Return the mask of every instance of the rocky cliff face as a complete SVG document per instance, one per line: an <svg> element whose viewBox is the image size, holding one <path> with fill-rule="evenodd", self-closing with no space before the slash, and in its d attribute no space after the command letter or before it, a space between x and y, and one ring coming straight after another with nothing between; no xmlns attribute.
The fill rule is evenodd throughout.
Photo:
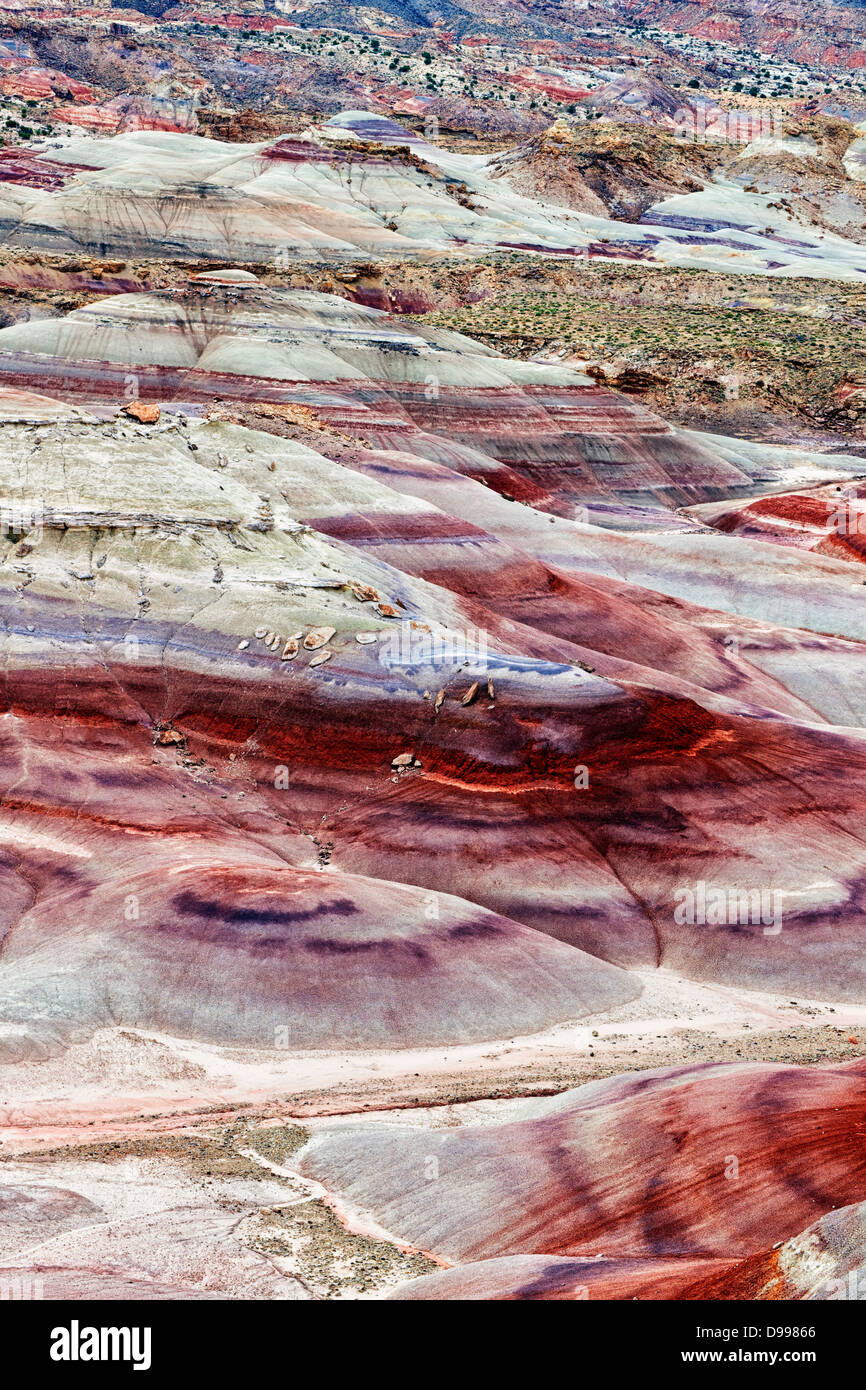
<svg viewBox="0 0 866 1390"><path fill-rule="evenodd" d="M637 222L649 208L673 194L699 192L710 180L720 161L717 151L678 140L666 133L608 124L571 127L562 121L539 136L494 159L491 170L529 196L584 212Z"/></svg>
<svg viewBox="0 0 866 1390"><path fill-rule="evenodd" d="M647 4L640 0L612 0L610 12L623 19L640 19L667 29L693 35L697 38L716 39L805 62L821 63L842 69L862 66L866 55L866 16L859 0L826 0L806 6L793 0L721 0L710 9L698 0L652 0Z"/></svg>

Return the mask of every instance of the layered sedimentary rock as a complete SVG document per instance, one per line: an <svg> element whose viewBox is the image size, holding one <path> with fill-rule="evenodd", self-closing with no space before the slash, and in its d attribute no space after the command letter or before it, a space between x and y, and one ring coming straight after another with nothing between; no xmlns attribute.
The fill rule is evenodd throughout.
<svg viewBox="0 0 866 1390"><path fill-rule="evenodd" d="M299 1047L417 1045L527 1033L628 1000L640 990L627 968L662 964L696 978L859 1001L863 993L859 766L866 753L852 726L863 716L836 676L861 670L861 643L831 635L847 617L851 639L861 635L849 561L802 555L723 534L672 512L679 500L754 494L807 462L682 433L568 369L509 362L455 334L418 329L331 296L263 291L248 277L225 274L174 296L123 296L55 320L0 331L6 379L4 514L6 944L3 957L8 1057L51 1051L114 1020L185 1036L268 1047L281 1026ZM630 584L622 573L656 555L669 572L707 583L690 557L711 557L728 614ZM155 423L85 417L117 406L128 377L137 396L162 402ZM177 406L219 398L211 421L189 420ZM848 479L860 461L832 459L812 471ZM59 727L68 773L59 784L50 772ZM285 439L219 417L249 418L300 437ZM65 406L25 389L67 393ZM629 461L598 460L602 443Z"/></svg>
<svg viewBox="0 0 866 1390"><path fill-rule="evenodd" d="M694 0L651 0L650 5L641 0L613 0L611 8L618 18L630 18L637 15L670 32L680 32L736 45L747 45L757 51L842 70L861 66L866 46L866 32L859 0L822 0L806 9L793 5L779 5L778 0L722 1L709 6Z"/></svg>
<svg viewBox="0 0 866 1390"><path fill-rule="evenodd" d="M515 1117L500 1123L429 1132L405 1127L340 1126L314 1135L301 1155L300 1170L322 1182L346 1208L451 1264L523 1256L642 1261L671 1259L671 1279L698 1282L706 1276L722 1288L732 1276L731 1265L700 1268L696 1261L738 1261L793 1238L832 1209L864 1201L866 1168L856 1140L864 1119L863 1065L821 1069L754 1065L715 1065L618 1076L547 1100L518 1102ZM539 1261L538 1272L554 1289L562 1276L586 1284L579 1266L560 1272ZM620 1279L619 1297L628 1295L622 1269L601 1267L598 1277ZM500 1266L514 1284L532 1283L525 1268ZM636 1294L647 1268L638 1266L630 1283ZM665 1278L657 1269L649 1280L660 1294Z"/></svg>
<svg viewBox="0 0 866 1390"><path fill-rule="evenodd" d="M758 499L741 507L730 507L726 504L694 507L692 514L709 523L725 534L743 536L768 541L859 563L866 559L866 502L862 501L863 484L853 481L845 484L836 483Z"/></svg>
<svg viewBox="0 0 866 1390"><path fill-rule="evenodd" d="M719 161L717 150L675 139L663 130L639 131L630 126L608 124L571 127L562 120L548 130L496 158L490 169L529 196L603 217L610 216L636 222L646 210L673 193L697 191L710 181Z"/></svg>
<svg viewBox="0 0 866 1390"><path fill-rule="evenodd" d="M804 549L773 528L744 534L744 516L785 517L793 496L823 506L862 487L864 461L683 432L566 366L509 361L467 339L325 295L263 288L248 271L221 269L175 292L116 296L65 316L0 330L0 607L4 652L0 730L0 1056L5 1064L52 1065L113 1027L194 1049L225 1049L251 1067L282 1052L358 1058L527 1037L636 1001L644 972L660 966L688 979L815 1000L864 1002L863 589L857 555L822 544ZM337 1210L453 1268L405 1286L405 1298L833 1297L861 1260L863 1064L810 1069L750 1064L633 1073L520 1107L497 1123L430 1130L370 1125L319 1128L302 1154L300 1182L321 1183ZM111 1226L73 1186L35 1190L27 1172L5 1190L13 1224L46 1233L37 1258L16 1237L3 1255L10 1276L42 1280L48 1296L206 1293L209 1259L261 1297L307 1297L301 1285L233 1242L234 1217L197 1211L177 1225L184 1256L163 1272L156 1216Z"/></svg>
<svg viewBox="0 0 866 1390"><path fill-rule="evenodd" d="M653 509L664 508L664 530L670 529L672 508L774 491L809 474L817 481L852 475L861 461L840 457L824 460L795 451L712 438L674 429L639 403L601 386L570 366L509 359L459 333L403 320L332 295L265 288L247 272L198 274L180 291L109 296L63 317L26 322L0 330L0 366L5 384L110 407L133 395L175 404L252 401L312 407L328 426L372 447L406 450L538 508L576 520L603 524L609 510L613 529L625 529L633 510L636 528L651 528Z"/></svg>
<svg viewBox="0 0 866 1390"><path fill-rule="evenodd" d="M623 194L642 158L640 149L609 162L598 186L616 185L615 196L597 205L584 200L575 211L566 195L549 203L526 193L536 188L538 159L532 146L509 161L451 153L375 114L349 111L305 132L250 144L231 144L174 131L136 130L105 139L74 135L30 144L7 166L0 162L0 236L8 246L115 256L229 259L289 267L297 260L404 254L409 256L447 249L459 254L491 248L537 249L568 255L601 255L764 274L791 274L858 279L866 268L863 249L855 242L796 221L770 194L737 190L712 177L711 159L701 158L707 181L639 175L645 186L637 200ZM679 150L666 158L671 169L696 162ZM608 204L616 217L643 214L639 225L604 216ZM636 143L650 139L640 131Z"/></svg>
<svg viewBox="0 0 866 1390"><path fill-rule="evenodd" d="M480 1040L512 1031L529 1032L632 998L638 991L625 973L503 918L440 893L436 900L414 888L342 874L288 868L272 853L270 864L257 863L243 845L215 844L209 857L190 855L183 834L166 834L159 856L127 862L116 849L109 880L88 892L54 893L18 921L7 942L4 972L7 1055L26 1054L28 1040L39 1050L97 1027L124 1024L209 1042L264 1047L341 1048L413 1046Z"/></svg>
<svg viewBox="0 0 866 1390"><path fill-rule="evenodd" d="M759 665L767 643L800 646L797 638L779 631L780 616L787 626L862 637L862 609L845 566L799 557L718 537L670 512L673 506L774 493L808 479L836 490L861 469L861 461L676 431L638 404L598 386L571 369L507 360L457 334L410 325L330 296L267 290L239 275L198 278L184 293L116 296L63 318L0 330L0 360L6 381L111 408L131 393L178 406L222 400L222 414L301 434L320 455L326 449L387 488L364 521L368 498L357 479L351 517L342 516L348 475L315 463L325 493L307 517L330 534L360 545L372 543L384 503L408 510L407 493L416 499L416 519L404 515L391 542L393 562L449 586L459 584L449 553L478 572L471 592L523 619L536 612L546 630L573 637L573 629L556 623L555 611L576 583L595 610L591 645L631 657L636 637L666 625L655 651L670 650L671 620L689 613L688 649L677 672L716 686L695 646L694 626L713 630L721 656L746 646ZM680 601L662 603L643 591L632 621L621 606L622 580ZM682 601L727 611L750 621L745 628L683 608ZM417 503L429 503L452 518L433 540L429 510ZM856 650L812 637L839 660L856 661ZM733 692L743 667L725 661L725 688ZM618 610L603 641L597 619L615 603ZM703 552L712 552L712 565L695 563ZM802 661L795 661L790 678L801 679ZM302 450L294 469L304 471ZM248 480L259 489L255 467Z"/></svg>
<svg viewBox="0 0 866 1390"><path fill-rule="evenodd" d="M844 1301L862 1301L866 1295L866 1204L859 1202L827 1213L795 1236L739 1263L731 1269L710 1270L692 1286L687 1296L692 1298L738 1300L750 1299Z"/></svg>
<svg viewBox="0 0 866 1390"><path fill-rule="evenodd" d="M516 1301L657 1299L744 1301L785 1300L862 1301L866 1284L866 1204L861 1202L829 1212L798 1234L746 1258L683 1257L674 1255L655 1259L604 1257L585 1259L547 1255L509 1255L469 1262L404 1283L391 1297L408 1301L476 1300Z"/></svg>
<svg viewBox="0 0 866 1390"><path fill-rule="evenodd" d="M842 338L863 319L866 140L850 121L805 112L857 108L859 83L810 107L792 96L817 76L734 56L745 31L821 66L857 61L863 1L820 7L811 39L777 2L598 0L576 28L556 0L350 3L348 18L309 0L293 15L221 15L139 0L158 25L122 15L89 40L93 15L15 22L0 49L0 95L12 98L0 168L0 843L0 1300L304 1299L393 1296L401 1300L840 1300L866 1297L866 607L866 460L853 451L866 382ZM645 405L651 398L682 420L723 420L763 439L808 430L799 448L676 428ZM735 77L776 87L780 106L729 110ZM532 359L512 358L435 323L457 323ZM363 106L424 123L425 136Z"/></svg>

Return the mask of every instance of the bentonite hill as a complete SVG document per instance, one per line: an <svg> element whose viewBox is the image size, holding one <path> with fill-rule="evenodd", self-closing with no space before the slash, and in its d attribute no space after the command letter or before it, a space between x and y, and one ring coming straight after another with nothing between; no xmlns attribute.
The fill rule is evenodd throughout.
<svg viewBox="0 0 866 1390"><path fill-rule="evenodd" d="M0 1295L64 1300L530 1300L825 1301L866 1297L866 369L866 13L856 5L786 6L783 34L769 4L594 4L590 18L556 5L306 5L49 7L6 2L0 28Z"/></svg>

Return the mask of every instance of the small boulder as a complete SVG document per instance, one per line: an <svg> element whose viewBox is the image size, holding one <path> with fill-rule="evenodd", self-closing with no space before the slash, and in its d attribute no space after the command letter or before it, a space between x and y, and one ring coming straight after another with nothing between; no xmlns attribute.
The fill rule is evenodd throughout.
<svg viewBox="0 0 866 1390"><path fill-rule="evenodd" d="M157 422L160 418L160 409L156 404L143 402L138 399L125 404L122 408L123 413L141 423L151 424Z"/></svg>

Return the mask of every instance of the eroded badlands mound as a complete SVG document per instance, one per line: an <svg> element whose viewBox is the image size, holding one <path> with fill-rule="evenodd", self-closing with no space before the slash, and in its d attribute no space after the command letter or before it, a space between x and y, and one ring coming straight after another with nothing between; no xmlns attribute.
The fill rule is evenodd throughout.
<svg viewBox="0 0 866 1390"><path fill-rule="evenodd" d="M707 1297L700 1292L705 1281L714 1291L708 1296L736 1296L725 1291L749 1277L753 1296L770 1295L774 1275L787 1276L789 1297L797 1280L793 1239L832 1209L863 1203L866 1174L856 1138L864 1119L863 1063L823 1071L768 1066L708 1066L622 1076L547 1100L515 1103L513 1119L434 1132L395 1126L335 1126L315 1136L300 1156L300 1170L323 1181L356 1216L371 1219L458 1268L405 1287L401 1297L576 1297L581 1284L590 1284L586 1297ZM823 1257L819 1234L806 1233L805 1248L814 1247L811 1288L825 1298L836 1292L846 1260ZM863 1261L862 1210L859 1215L859 1234L848 1247L848 1270ZM858 1230L853 1210L823 1222L827 1235L831 1226Z"/></svg>
<svg viewBox="0 0 866 1390"><path fill-rule="evenodd" d="M698 144L673 132L605 121L588 130L561 122L505 155L454 153L376 113L350 110L301 132L241 145L175 131L135 130L100 140L80 133L33 141L0 161L0 242L12 248L61 253L283 265L323 259L335 265L357 256L412 256L445 250L459 256L496 249L537 250L563 256L596 256L769 275L830 277L858 281L865 272L859 142L854 127L837 121L833 137L787 141L782 137L720 148L717 142ZM779 198L780 179L793 160L805 190L793 203Z"/></svg>

